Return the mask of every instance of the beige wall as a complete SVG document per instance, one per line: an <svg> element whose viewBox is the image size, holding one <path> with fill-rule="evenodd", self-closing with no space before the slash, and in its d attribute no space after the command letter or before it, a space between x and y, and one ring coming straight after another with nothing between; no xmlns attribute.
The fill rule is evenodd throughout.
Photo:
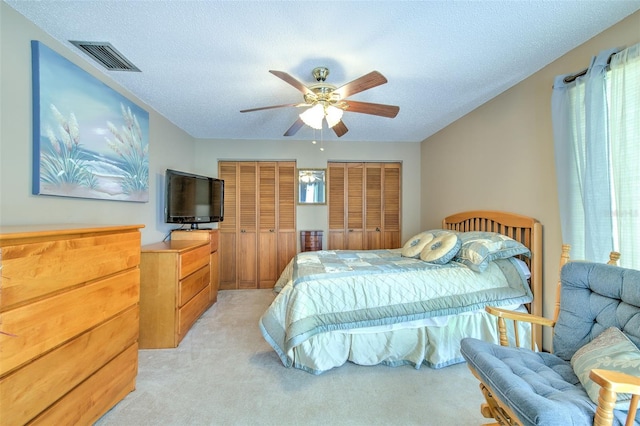
<svg viewBox="0 0 640 426"><path fill-rule="evenodd" d="M0 225L62 223L127 224L145 224L142 234L143 242L148 243L162 240L170 228L163 223L160 201L162 196L162 177L167 167L182 168L192 168L194 160L194 139L120 87L78 55L54 40L5 3L0 1L0 113ZM31 79L31 40L38 40L87 71L149 112L150 168L150 190L148 203L139 203L38 196L31 194L32 154L32 102Z"/></svg>
<svg viewBox="0 0 640 426"><path fill-rule="evenodd" d="M142 237L145 244L162 240L173 226L164 224L162 212L164 199L164 170L170 168L217 176L217 162L219 158L228 159L259 160L263 159L296 160L300 167L325 168L327 160L402 161L404 170L403 195L405 202L403 218L403 235L417 233L420 226L420 144L375 144L326 142L324 154L308 141L224 141L196 140L115 83L106 75L99 71L81 55L58 43L3 2L0 2L0 91L1 95L0 112L0 225L63 223L124 224L143 224ZM31 40L38 40L73 62L148 111L150 115L150 187L148 203L133 203L31 195L32 143ZM326 206L299 206L297 212L299 229L326 229Z"/></svg>
<svg viewBox="0 0 640 426"><path fill-rule="evenodd" d="M544 225L544 311L546 315L552 315L555 299L554 288L557 281L561 241L556 182L551 115L551 96L553 80L556 75L580 71L589 65L591 57L607 48L632 45L640 41L640 11L639 11L570 52L507 91L422 142L421 180L422 184L422 228L426 229L438 226L442 217L455 212L473 209L505 210L535 217ZM545 346L551 341L545 335Z"/></svg>
<svg viewBox="0 0 640 426"><path fill-rule="evenodd" d="M198 140L196 146L196 167L199 173L217 176L217 160L295 160L299 168L327 168L327 161L395 161L402 162L403 179L402 184L402 242L420 230L420 143L369 143L330 141L324 141L324 151L320 151L318 145L313 145L308 141L286 139L281 141L242 141ZM315 206L303 205L297 207L297 222L298 230L321 229L327 234L327 205ZM326 248L328 238L324 237L323 244Z"/></svg>

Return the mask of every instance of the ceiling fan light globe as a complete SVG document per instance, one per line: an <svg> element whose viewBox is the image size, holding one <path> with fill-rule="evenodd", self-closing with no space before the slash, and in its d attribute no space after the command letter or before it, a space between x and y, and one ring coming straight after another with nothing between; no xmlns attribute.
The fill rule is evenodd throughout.
<svg viewBox="0 0 640 426"><path fill-rule="evenodd" d="M332 128L340 122L343 115L343 110L334 106L328 106L326 109L326 118L329 128Z"/></svg>
<svg viewBox="0 0 640 426"><path fill-rule="evenodd" d="M316 105L308 109L299 115L300 119L308 126L318 130L322 130L322 121L324 117L324 109L322 105L316 103Z"/></svg>

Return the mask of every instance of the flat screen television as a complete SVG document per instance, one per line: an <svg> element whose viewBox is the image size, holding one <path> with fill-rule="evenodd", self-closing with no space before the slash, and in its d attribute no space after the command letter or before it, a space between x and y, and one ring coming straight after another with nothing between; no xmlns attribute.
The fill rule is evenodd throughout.
<svg viewBox="0 0 640 426"><path fill-rule="evenodd" d="M191 229L199 229L198 224L204 223L221 222L224 218L224 180L175 170L167 169L165 175L165 222L177 224L191 224Z"/></svg>

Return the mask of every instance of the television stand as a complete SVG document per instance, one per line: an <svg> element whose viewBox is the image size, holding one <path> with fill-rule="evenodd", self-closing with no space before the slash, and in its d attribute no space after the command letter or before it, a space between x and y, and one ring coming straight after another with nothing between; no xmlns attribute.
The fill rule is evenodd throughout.
<svg viewBox="0 0 640 426"><path fill-rule="evenodd" d="M189 228L178 228L171 230L171 232L182 231L187 231L206 230L211 230L214 228L210 227L200 227L199 224L195 223L192 223Z"/></svg>
<svg viewBox="0 0 640 426"><path fill-rule="evenodd" d="M200 228L198 223L192 223L190 227L190 230L208 230L212 228Z"/></svg>

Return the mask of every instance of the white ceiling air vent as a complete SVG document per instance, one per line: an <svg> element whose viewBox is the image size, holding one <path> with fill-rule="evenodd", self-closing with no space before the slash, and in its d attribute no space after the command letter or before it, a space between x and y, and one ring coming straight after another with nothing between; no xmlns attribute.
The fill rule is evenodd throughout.
<svg viewBox="0 0 640 426"><path fill-rule="evenodd" d="M113 71L125 71L142 72L134 65L119 52L108 42L93 42L68 40L74 45L87 54L107 69Z"/></svg>

